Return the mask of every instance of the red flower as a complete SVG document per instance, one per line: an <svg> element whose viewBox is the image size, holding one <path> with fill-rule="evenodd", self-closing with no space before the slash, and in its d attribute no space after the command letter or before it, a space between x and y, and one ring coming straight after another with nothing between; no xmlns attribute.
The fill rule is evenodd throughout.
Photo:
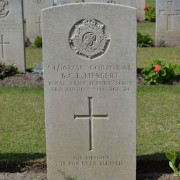
<svg viewBox="0 0 180 180"><path fill-rule="evenodd" d="M152 9L152 6L146 6L144 9L144 11L148 11L151 7Z"/></svg>
<svg viewBox="0 0 180 180"><path fill-rule="evenodd" d="M154 71L159 72L161 70L161 66L160 65L156 65L154 69Z"/></svg>
<svg viewBox="0 0 180 180"><path fill-rule="evenodd" d="M148 8L146 7L145 6L144 11L148 11Z"/></svg>

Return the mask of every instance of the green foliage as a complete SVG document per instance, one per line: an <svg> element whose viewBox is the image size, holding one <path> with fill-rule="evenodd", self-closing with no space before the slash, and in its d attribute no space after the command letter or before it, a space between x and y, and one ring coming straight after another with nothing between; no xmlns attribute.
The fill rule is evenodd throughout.
<svg viewBox="0 0 180 180"><path fill-rule="evenodd" d="M34 44L34 46L38 48L42 48L42 37L39 37L39 36L35 39Z"/></svg>
<svg viewBox="0 0 180 180"><path fill-rule="evenodd" d="M176 65L172 65L171 63L158 60L155 60L151 65L147 67L142 69L141 73L144 74L145 74L145 84L149 84L148 85L152 84L156 84L171 83L180 72L180 66Z"/></svg>
<svg viewBox="0 0 180 180"><path fill-rule="evenodd" d="M166 156L169 161L169 165L172 170L173 170L174 174L174 176L176 176L180 177L180 164L178 165L176 165L176 160L177 162L178 156L179 156L177 152L168 152L170 153L166 153Z"/></svg>
<svg viewBox="0 0 180 180"><path fill-rule="evenodd" d="M15 64L11 65L7 65L3 64L0 63L0 79L2 79L6 77L11 76L18 74L19 74L17 67L16 68Z"/></svg>
<svg viewBox="0 0 180 180"><path fill-rule="evenodd" d="M180 65L175 65L173 66L175 74L175 75L179 76L180 74Z"/></svg>
<svg viewBox="0 0 180 180"><path fill-rule="evenodd" d="M155 22L156 18L156 11L154 7L150 6L146 6L144 9L146 17L147 20L151 22Z"/></svg>
<svg viewBox="0 0 180 180"><path fill-rule="evenodd" d="M140 47L153 47L154 46L154 42L150 35L145 33L142 33L138 32L137 35L137 46Z"/></svg>
<svg viewBox="0 0 180 180"><path fill-rule="evenodd" d="M39 63L41 64L37 64L36 66L32 71L33 74L37 74L38 75L42 78L43 78L43 72L44 74L43 69L43 63Z"/></svg>

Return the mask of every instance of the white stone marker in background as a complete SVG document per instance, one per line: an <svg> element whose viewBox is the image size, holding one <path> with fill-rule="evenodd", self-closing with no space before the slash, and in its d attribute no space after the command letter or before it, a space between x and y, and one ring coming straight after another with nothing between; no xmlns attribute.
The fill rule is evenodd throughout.
<svg viewBox="0 0 180 180"><path fill-rule="evenodd" d="M57 0L57 5L61 5L65 4L74 3L84 2L84 0Z"/></svg>
<svg viewBox="0 0 180 180"><path fill-rule="evenodd" d="M62 180L75 177L79 180L136 180L136 78L136 9L130 7L111 4L85 3L61 6L57 6L42 11L43 27L43 54L44 64L45 98L46 129L47 145L47 156L48 180Z"/></svg>
<svg viewBox="0 0 180 180"><path fill-rule="evenodd" d="M137 15L137 20L140 22L145 20L145 10L144 12L145 4L145 0L136 0Z"/></svg>
<svg viewBox="0 0 180 180"><path fill-rule="evenodd" d="M135 7L135 0L83 0L86 2L98 2L107 3L111 3L125 5Z"/></svg>
<svg viewBox="0 0 180 180"><path fill-rule="evenodd" d="M157 0L156 3L156 44L158 45L165 44L169 46L180 46L180 1L178 0Z"/></svg>
<svg viewBox="0 0 180 180"><path fill-rule="evenodd" d="M112 3L117 4L126 5L130 6L135 7L136 3L135 4L135 0L57 0L58 3L56 4L60 4L58 5L63 4L61 5L71 3L86 2L95 2L108 3Z"/></svg>
<svg viewBox="0 0 180 180"><path fill-rule="evenodd" d="M26 0L26 6L28 6L24 9L26 9L26 32L27 32L26 34L30 41L31 42L33 43L37 36L42 36L41 27L42 22L41 17L41 10L45 8L53 6L53 0Z"/></svg>
<svg viewBox="0 0 180 180"><path fill-rule="evenodd" d="M20 0L1 0L0 3L0 63L4 63L8 65L10 65L15 64L19 71L24 72L25 72L25 60L24 39L24 34L22 10L22 1Z"/></svg>
<svg viewBox="0 0 180 180"><path fill-rule="evenodd" d="M60 5L71 3L86 2L96 2L107 3L111 3L125 5L135 7L137 8L137 20L140 21L144 21L145 19L145 10L144 12L145 4L145 0L57 0L57 4Z"/></svg>
<svg viewBox="0 0 180 180"><path fill-rule="evenodd" d="M24 19L26 19L27 13L27 8L26 1L29 1L27 0L23 0L23 9L24 15Z"/></svg>

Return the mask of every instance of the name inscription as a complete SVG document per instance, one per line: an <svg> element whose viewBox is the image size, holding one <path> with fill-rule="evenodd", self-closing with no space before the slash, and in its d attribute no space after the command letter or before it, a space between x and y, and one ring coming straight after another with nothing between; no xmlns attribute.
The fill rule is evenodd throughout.
<svg viewBox="0 0 180 180"><path fill-rule="evenodd" d="M14 20L0 20L0 32L19 32L22 27L22 25Z"/></svg>
<svg viewBox="0 0 180 180"><path fill-rule="evenodd" d="M48 71L58 77L58 80L50 80L47 85L50 89L51 91L56 92L86 92L90 90L92 90L104 92L126 92L130 91L132 86L133 86L133 82L132 79L128 79L127 76L132 70L131 65L127 64L123 65L114 65L110 64L104 65L98 64L100 65L92 65L86 66L74 64L59 64L55 65L48 65Z"/></svg>

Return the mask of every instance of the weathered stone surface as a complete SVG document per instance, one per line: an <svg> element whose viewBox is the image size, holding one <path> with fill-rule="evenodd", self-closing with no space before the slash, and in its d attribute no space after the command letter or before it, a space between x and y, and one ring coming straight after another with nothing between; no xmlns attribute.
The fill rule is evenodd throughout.
<svg viewBox="0 0 180 180"><path fill-rule="evenodd" d="M180 46L180 1L178 0L157 0L156 3L156 41L157 45L160 45L165 44L169 46Z"/></svg>
<svg viewBox="0 0 180 180"><path fill-rule="evenodd" d="M86 3L78 4L74 4L54 7L42 11L43 27L43 46L44 68L45 92L46 131L47 143L48 180L60 180L69 179L75 177L79 180L135 180L136 164L136 130L135 126L136 118L136 9L130 7L111 4Z"/></svg>
<svg viewBox="0 0 180 180"><path fill-rule="evenodd" d="M10 64L10 65L15 64L21 72L25 72L25 63L24 42L24 34L22 10L22 1L20 0L1 0L0 3L0 61L1 63Z"/></svg>
<svg viewBox="0 0 180 180"><path fill-rule="evenodd" d="M42 20L41 19L41 10L45 8L53 6L53 0L26 0L26 4L27 8L25 8L26 10L26 34L30 41L30 42L34 42L37 36L42 36L41 29Z"/></svg>
<svg viewBox="0 0 180 180"><path fill-rule="evenodd" d="M145 10L144 12L145 4L145 0L136 0L137 15L137 20L140 21L140 22L145 20Z"/></svg>

